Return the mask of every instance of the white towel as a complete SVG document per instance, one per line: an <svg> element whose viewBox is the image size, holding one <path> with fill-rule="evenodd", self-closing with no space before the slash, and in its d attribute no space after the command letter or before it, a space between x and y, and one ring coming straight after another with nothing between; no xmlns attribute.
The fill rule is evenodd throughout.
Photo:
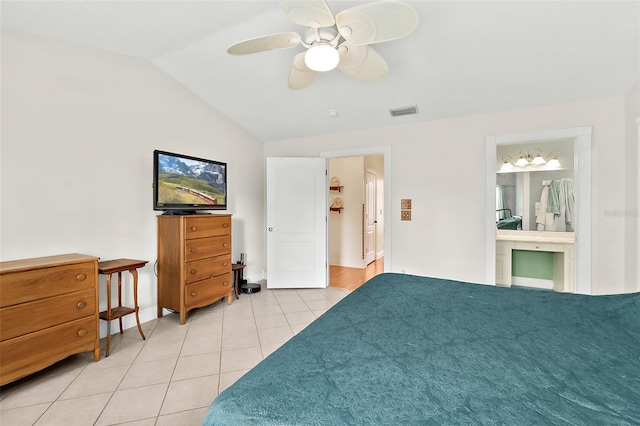
<svg viewBox="0 0 640 426"><path fill-rule="evenodd" d="M547 204L549 187L545 185L543 188L540 200L539 210L536 216L536 223L538 231L545 231L545 225L547 221L546 217L547 215Z"/></svg>
<svg viewBox="0 0 640 426"><path fill-rule="evenodd" d="M551 230L558 232L562 232L566 231L565 212L566 212L565 195L565 187L558 182L558 214L554 215L553 221L553 225Z"/></svg>

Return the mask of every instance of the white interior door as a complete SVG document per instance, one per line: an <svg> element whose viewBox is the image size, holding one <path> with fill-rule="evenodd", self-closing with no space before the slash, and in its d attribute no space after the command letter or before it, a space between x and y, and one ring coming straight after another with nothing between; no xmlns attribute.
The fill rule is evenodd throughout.
<svg viewBox="0 0 640 426"><path fill-rule="evenodd" d="M268 157L267 162L267 288L314 288L326 287L328 282L327 255L327 164L325 158L308 158Z"/></svg>
<svg viewBox="0 0 640 426"><path fill-rule="evenodd" d="M371 171L366 171L365 186L365 206L364 229L365 233L364 238L364 252L365 264L367 265L374 261L376 257L376 249L375 245L376 239L376 187L377 177L375 173Z"/></svg>

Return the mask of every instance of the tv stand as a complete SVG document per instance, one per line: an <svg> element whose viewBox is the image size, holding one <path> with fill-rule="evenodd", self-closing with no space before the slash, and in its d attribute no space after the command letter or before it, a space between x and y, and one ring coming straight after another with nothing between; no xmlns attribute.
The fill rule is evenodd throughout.
<svg viewBox="0 0 640 426"><path fill-rule="evenodd" d="M158 318L162 317L164 308L180 313L180 324L185 324L186 313L192 309L207 306L227 297L227 303L232 304L233 289L232 284L231 239L231 214L198 214L186 216L166 215L157 215L158 225Z"/></svg>

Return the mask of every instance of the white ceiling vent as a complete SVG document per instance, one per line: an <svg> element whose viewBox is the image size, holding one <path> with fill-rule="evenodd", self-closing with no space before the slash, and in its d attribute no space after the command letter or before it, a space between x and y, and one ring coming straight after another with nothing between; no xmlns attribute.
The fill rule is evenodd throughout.
<svg viewBox="0 0 640 426"><path fill-rule="evenodd" d="M390 112L391 116L394 117L408 115L417 114L418 110L417 106L409 106L411 107L407 107L395 109L391 109Z"/></svg>

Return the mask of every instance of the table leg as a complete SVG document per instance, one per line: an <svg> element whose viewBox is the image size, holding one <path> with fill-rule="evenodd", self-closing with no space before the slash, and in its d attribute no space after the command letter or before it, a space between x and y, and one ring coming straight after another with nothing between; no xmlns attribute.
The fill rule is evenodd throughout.
<svg viewBox="0 0 640 426"><path fill-rule="evenodd" d="M237 301L239 298L239 284L240 286L239 279L239 275L240 269L236 269L234 272L234 281L233 286L234 284L234 290L236 298Z"/></svg>
<svg viewBox="0 0 640 426"><path fill-rule="evenodd" d="M129 271L133 277L133 285L134 303L134 307L136 320L138 329L141 336L144 341L146 339L142 330L139 318L139 311L137 295L137 291L138 274L136 268Z"/></svg>
<svg viewBox="0 0 640 426"><path fill-rule="evenodd" d="M122 276L121 272L118 272L118 306L121 307L122 305L121 287L122 281ZM120 316L119 321L120 334L123 334L123 323L122 316L121 318Z"/></svg>
<svg viewBox="0 0 640 426"><path fill-rule="evenodd" d="M108 274L107 277L107 317L111 319L111 274ZM110 349L111 329L111 321L107 319L107 341L106 346L105 357L109 356Z"/></svg>

